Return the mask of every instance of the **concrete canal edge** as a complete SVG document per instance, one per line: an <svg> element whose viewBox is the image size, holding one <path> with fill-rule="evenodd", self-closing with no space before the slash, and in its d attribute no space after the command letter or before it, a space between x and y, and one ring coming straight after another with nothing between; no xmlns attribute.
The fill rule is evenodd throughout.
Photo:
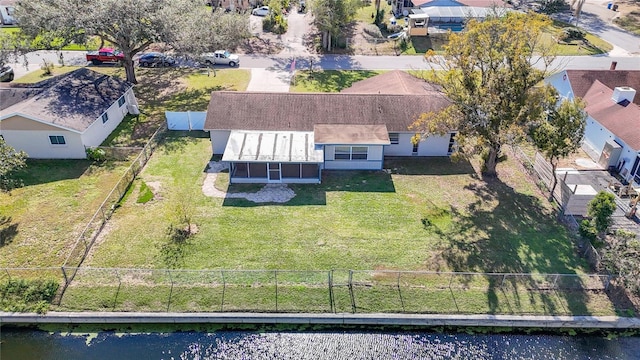
<svg viewBox="0 0 640 360"><path fill-rule="evenodd" d="M46 314L0 312L0 324L86 324L252 324L266 324L333 325L408 326L430 327L434 326L471 327L547 328L552 329L564 328L585 329L640 329L640 318L609 316L538 316L516 315L455 315L433 314L312 314L305 313L295 314L257 313L165 313L143 312L50 312Z"/></svg>

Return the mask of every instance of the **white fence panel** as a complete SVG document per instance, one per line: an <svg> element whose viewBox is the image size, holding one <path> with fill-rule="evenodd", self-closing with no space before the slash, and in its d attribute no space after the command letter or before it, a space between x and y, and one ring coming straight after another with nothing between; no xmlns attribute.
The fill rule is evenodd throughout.
<svg viewBox="0 0 640 360"><path fill-rule="evenodd" d="M204 130L204 125L206 117L206 112L174 112L166 111L165 114L167 121L167 128L170 130Z"/></svg>

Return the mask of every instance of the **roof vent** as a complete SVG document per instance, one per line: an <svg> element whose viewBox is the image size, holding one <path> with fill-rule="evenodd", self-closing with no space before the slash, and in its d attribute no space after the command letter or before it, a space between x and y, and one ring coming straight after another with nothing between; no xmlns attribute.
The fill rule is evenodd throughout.
<svg viewBox="0 0 640 360"><path fill-rule="evenodd" d="M636 90L630 87L615 87L612 97L612 100L618 103L624 102L625 100L629 102L629 103L633 102L636 92Z"/></svg>

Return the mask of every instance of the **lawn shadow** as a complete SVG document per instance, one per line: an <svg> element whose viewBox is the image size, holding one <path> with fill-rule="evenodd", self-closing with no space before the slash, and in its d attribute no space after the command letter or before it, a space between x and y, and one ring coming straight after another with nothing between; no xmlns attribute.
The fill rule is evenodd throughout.
<svg viewBox="0 0 640 360"><path fill-rule="evenodd" d="M410 175L458 175L467 174L475 176L476 172L471 163L467 160L454 161L449 157L385 157L384 166L391 174Z"/></svg>
<svg viewBox="0 0 640 360"><path fill-rule="evenodd" d="M77 179L87 172L92 164L92 161L86 160L72 160L58 159L54 160L34 159L27 159L27 166L15 172L12 177L17 179L21 182L23 186L27 186L43 184L64 180L73 179Z"/></svg>
<svg viewBox="0 0 640 360"><path fill-rule="evenodd" d="M260 203L251 201L244 198L237 198L226 196L223 202L223 206L249 207L262 206L301 206L318 205L322 206L326 205L326 193L338 191L347 192L396 192L391 175L384 171L371 171L325 170L322 174L322 180L321 184L286 184L296 195L289 201L282 203L268 202ZM264 184L231 184L227 190L227 194L240 193L256 193L264 188Z"/></svg>
<svg viewBox="0 0 640 360"><path fill-rule="evenodd" d="M535 274L532 276L516 276L500 277L487 275L488 284L487 305L491 313L522 313L531 304L549 314L590 315L587 305L590 294L581 283L564 291L555 291L553 286L547 286L548 280L537 274L576 274L576 269L587 269L586 265L578 256L565 228L557 222L555 214L546 208L537 197L519 193L499 179L491 178L482 183L471 184L465 189L472 191L477 199L465 209L451 208L453 220L449 229L440 233L445 246L440 255L450 270L457 271L468 271L488 273ZM471 242L466 236L471 233L476 234ZM571 281L581 282L579 277L571 277Z"/></svg>
<svg viewBox="0 0 640 360"><path fill-rule="evenodd" d="M209 134L205 131L195 130L190 131L186 130L172 130L164 133L164 135L160 143L159 149L161 149L165 154L183 150L188 144L198 141L196 139L209 138Z"/></svg>
<svg viewBox="0 0 640 360"><path fill-rule="evenodd" d="M296 76L295 81L299 83L309 83L305 87L321 92L338 92L346 88L351 87L353 83L381 74L379 71L363 70L361 71L315 71L302 73Z"/></svg>
<svg viewBox="0 0 640 360"><path fill-rule="evenodd" d="M11 216L0 216L0 248L10 244L18 233L18 223L13 223Z"/></svg>

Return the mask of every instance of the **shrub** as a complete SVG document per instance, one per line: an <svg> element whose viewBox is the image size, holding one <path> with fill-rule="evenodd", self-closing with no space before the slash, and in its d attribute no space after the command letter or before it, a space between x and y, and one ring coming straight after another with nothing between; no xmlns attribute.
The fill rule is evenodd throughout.
<svg viewBox="0 0 640 360"><path fill-rule="evenodd" d="M590 220L585 219L580 222L579 227L579 233L583 239L587 240L593 243L597 237L597 233L595 228Z"/></svg>
<svg viewBox="0 0 640 360"><path fill-rule="evenodd" d="M574 40L582 40L585 38L586 34L585 32L577 28L564 28L561 34L560 35L560 40L563 41L568 42Z"/></svg>
<svg viewBox="0 0 640 360"><path fill-rule="evenodd" d="M287 19L280 14L278 15L266 17L263 21L263 30L272 32L276 34L283 34L287 32L288 26Z"/></svg>
<svg viewBox="0 0 640 360"><path fill-rule="evenodd" d="M364 32L368 35L369 35L375 38L383 38L382 32L381 31L379 27L373 24L367 24L364 28Z"/></svg>
<svg viewBox="0 0 640 360"><path fill-rule="evenodd" d="M615 195L601 190L588 204L588 215L592 218L593 224L598 233L605 234L609 228L612 222L612 216L617 207L615 200Z"/></svg>
<svg viewBox="0 0 640 360"><path fill-rule="evenodd" d="M37 279L33 280L15 279L10 279L0 284L0 294L3 294L0 298L0 311L31 312L45 313L48 309L51 302L59 286L57 282L51 279Z"/></svg>
<svg viewBox="0 0 640 360"><path fill-rule="evenodd" d="M397 25L388 25L386 31L392 34L394 34L402 31L403 29L403 27L399 25L395 24Z"/></svg>
<svg viewBox="0 0 640 360"><path fill-rule="evenodd" d="M103 149L95 148L86 148L86 151L87 159L98 162L101 162L106 161L106 153Z"/></svg>
<svg viewBox="0 0 640 360"><path fill-rule="evenodd" d="M48 76L49 76L53 75L53 70L54 66L52 62L49 62L45 60L41 66L41 70L43 71L43 75Z"/></svg>

